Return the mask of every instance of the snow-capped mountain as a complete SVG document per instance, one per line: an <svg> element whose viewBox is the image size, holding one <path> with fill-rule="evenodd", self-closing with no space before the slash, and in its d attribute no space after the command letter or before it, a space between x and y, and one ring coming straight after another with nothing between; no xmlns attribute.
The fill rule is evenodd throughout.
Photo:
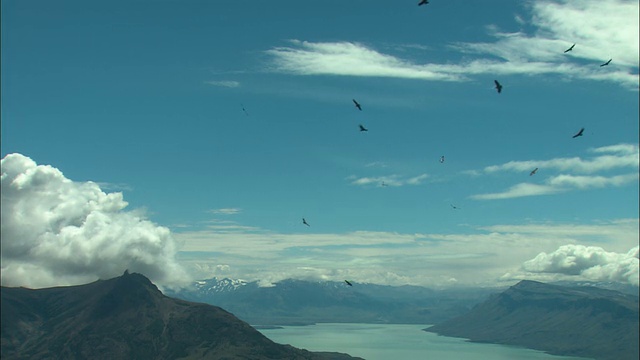
<svg viewBox="0 0 640 360"><path fill-rule="evenodd" d="M240 279L231 279L227 278L219 279L215 277L211 279L203 280L196 281L194 285L198 292L205 294L219 293L236 291L240 288L248 285L249 283L247 281Z"/></svg>

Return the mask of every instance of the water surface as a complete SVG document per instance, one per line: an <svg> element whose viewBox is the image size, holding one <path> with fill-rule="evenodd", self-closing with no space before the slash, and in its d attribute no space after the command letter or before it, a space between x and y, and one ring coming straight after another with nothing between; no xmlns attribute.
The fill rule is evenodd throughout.
<svg viewBox="0 0 640 360"><path fill-rule="evenodd" d="M286 344L312 351L333 351L346 353L369 360L387 360L391 359L402 360L446 359L467 360L584 360L586 358L558 356L550 355L540 351L511 346L468 342L464 339L441 336L421 330L431 325L322 323L308 326L284 326L280 329L259 329L266 336L277 343Z"/></svg>

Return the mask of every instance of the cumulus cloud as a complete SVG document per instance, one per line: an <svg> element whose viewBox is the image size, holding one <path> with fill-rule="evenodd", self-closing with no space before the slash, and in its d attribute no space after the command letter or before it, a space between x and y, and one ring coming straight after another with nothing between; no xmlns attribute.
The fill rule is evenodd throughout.
<svg viewBox="0 0 640 360"><path fill-rule="evenodd" d="M121 193L104 193L95 182L76 182L66 178L60 170L48 165L38 165L31 159L20 154L8 154L1 161L2 174L1 179L1 234L2 286L24 286L34 288L78 284L121 275L126 270L142 273L160 286L178 286L187 280L186 274L175 258L177 247L170 231L147 220L140 213L124 210L127 205Z"/></svg>
<svg viewBox="0 0 640 360"><path fill-rule="evenodd" d="M638 245L626 253L607 252L602 247L577 245L562 245L555 251L551 253L542 252L534 258L523 263L522 270L533 273L549 273L583 277L591 280L602 281L614 281L632 284L638 286L639 280L639 272Z"/></svg>
<svg viewBox="0 0 640 360"><path fill-rule="evenodd" d="M533 28L533 32L500 32L496 26L487 27L494 41L483 43L458 43L449 45L451 50L466 54L465 58L476 57L459 63L421 63L384 53L369 46L356 42L315 42L292 40L289 46L277 47L265 52L271 56L271 70L300 75L326 75L388 77L437 81L464 81L475 75L484 74L518 74L527 75L552 74L572 78L615 82L634 89L638 89L638 2L619 0L581 1L534 1L529 8L531 21L527 21L518 15L516 19L520 23L529 23ZM604 69L594 65L605 61L612 57L615 65ZM567 54L562 51L573 43L577 43L575 50ZM575 62L577 58L588 61Z"/></svg>

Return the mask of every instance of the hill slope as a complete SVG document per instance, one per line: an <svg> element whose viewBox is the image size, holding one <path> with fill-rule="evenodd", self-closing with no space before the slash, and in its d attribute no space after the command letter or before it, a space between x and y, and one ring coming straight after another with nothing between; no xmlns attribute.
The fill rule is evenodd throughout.
<svg viewBox="0 0 640 360"><path fill-rule="evenodd" d="M565 287L530 281L522 281L507 290L478 305L466 314L426 329L442 335L467 338L473 341L517 345L561 355L589 357L599 359L638 359L639 351L639 324L638 297L614 291L587 287Z"/></svg>
<svg viewBox="0 0 640 360"><path fill-rule="evenodd" d="M1 345L0 358L7 359L195 359L353 359L347 355L335 353L315 353L272 342L250 326L224 310L214 306L174 299L165 296L144 276L125 272L124 276L108 280L100 280L86 285L33 290L22 288L1 288Z"/></svg>

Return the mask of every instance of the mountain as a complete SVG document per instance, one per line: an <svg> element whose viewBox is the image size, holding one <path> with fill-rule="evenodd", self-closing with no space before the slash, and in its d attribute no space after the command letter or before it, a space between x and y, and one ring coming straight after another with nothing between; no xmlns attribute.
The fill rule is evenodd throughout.
<svg viewBox="0 0 640 360"><path fill-rule="evenodd" d="M125 272L123 276L108 280L101 280L85 285L32 290L33 289L1 287L1 343L0 356L3 360L16 359L307 359L312 360L335 359L354 359L346 354L334 353L314 353L289 346L274 343L252 327L221 308L205 304L190 302L166 297L143 275Z"/></svg>
<svg viewBox="0 0 640 360"><path fill-rule="evenodd" d="M433 326L424 330L446 336L467 338L472 341L514 345L540 350L553 354L615 360L632 359L637 360L639 353L639 306L638 297L620 292L592 287L566 287L531 281L522 281L517 284L483 302L464 315Z"/></svg>
<svg viewBox="0 0 640 360"><path fill-rule="evenodd" d="M290 279L281 281L268 287L261 287L258 283L239 280L213 278L195 282L193 287L176 293L167 291L167 295L191 301L198 301L222 307L247 322L262 325L297 325L326 322L434 324L462 314L498 290L491 288L435 290L416 286L389 286L359 283L349 286L343 282L307 281Z"/></svg>

